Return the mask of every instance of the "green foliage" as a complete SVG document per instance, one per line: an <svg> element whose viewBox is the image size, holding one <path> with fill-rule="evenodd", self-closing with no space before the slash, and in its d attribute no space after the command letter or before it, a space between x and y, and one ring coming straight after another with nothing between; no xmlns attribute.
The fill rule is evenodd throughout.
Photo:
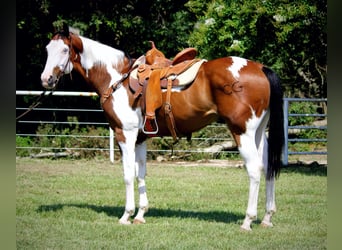
<svg viewBox="0 0 342 250"><path fill-rule="evenodd" d="M208 153L200 152L204 149L217 144L223 143L224 141L233 140L227 128L224 124L213 123L213 124L193 133L190 140L186 138L181 138L175 145L171 137L153 138L147 141L147 146L149 151L147 156L149 160L155 160L158 156L162 156L168 160L183 160L192 161L214 159L236 159L240 158L237 149L233 149L232 152L226 152L224 151L212 153ZM160 151L165 150L165 153ZM187 152L181 152L183 151L189 151Z"/></svg>
<svg viewBox="0 0 342 250"><path fill-rule="evenodd" d="M226 1L222 0L212 1L201 7L199 0L190 0L186 5L198 18L194 31L189 36L189 44L198 48L201 56L210 59L231 55L241 56L262 62L275 70L282 77L287 96L297 96L326 97L326 54L327 50L326 27L326 1L320 1L260 1L256 0L248 1Z"/></svg>
<svg viewBox="0 0 342 250"><path fill-rule="evenodd" d="M24 137L18 136L16 137L17 147L32 147L34 148L21 149L17 149L17 156L26 156L38 154L42 152L51 152L55 153L62 152L67 152L70 158L91 158L98 156L108 157L109 133L108 128L88 126L86 127L82 127L78 125L70 125L62 127L59 127L52 124L44 124L39 126L36 132L37 133L37 137ZM77 122L77 117L69 117L68 122Z"/></svg>
<svg viewBox="0 0 342 250"><path fill-rule="evenodd" d="M91 158L98 156L109 157L108 149L109 147L109 132L108 127L79 126L77 117L70 116L66 119L70 124L66 125L43 124L36 129L36 136L17 136L17 152L16 156L26 156L35 155L44 152L51 152L55 153L66 152L69 154L69 158ZM147 141L147 146L149 151L147 155L147 160L156 160L158 156L162 156L167 160L185 160L192 161L214 159L239 159L238 151L234 149L229 152L225 152L205 153L201 152L204 148L232 139L225 125L213 124L193 134L190 142L185 138L181 138L174 146L172 137L152 138ZM121 157L119 147L115 143L115 158L118 159Z"/></svg>
<svg viewBox="0 0 342 250"><path fill-rule="evenodd" d="M290 126L301 125L307 125L312 123L315 119L313 116L305 116L305 114L313 114L317 113L317 105L311 102L291 102L289 106L289 114L303 114L303 116L295 116L289 117L289 124Z"/></svg>
<svg viewBox="0 0 342 250"><path fill-rule="evenodd" d="M22 147L24 148L31 147L32 143L32 141L31 137L27 136L29 137L16 136L16 148L17 146L16 152L16 156L23 157L29 156L29 151L26 149L21 149Z"/></svg>

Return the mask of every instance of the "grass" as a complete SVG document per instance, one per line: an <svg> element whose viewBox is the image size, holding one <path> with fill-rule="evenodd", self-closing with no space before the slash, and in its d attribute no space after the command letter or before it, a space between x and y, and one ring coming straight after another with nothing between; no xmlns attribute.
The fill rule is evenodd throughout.
<svg viewBox="0 0 342 250"><path fill-rule="evenodd" d="M244 217L248 192L248 179L244 168L235 168L214 166L185 166L181 164L148 164L147 188L150 205L150 210L146 216L147 224L126 226L119 225L118 220L124 210L125 194L121 165L117 164L113 165L105 160L42 160L18 158L16 166L17 171L16 190L16 226L17 230L16 241L18 249L327 249L327 168L322 166L294 166L285 168L276 184L276 194L278 210L273 219L274 227L265 229L260 226L260 220L263 215L265 198L264 191L264 181L262 181L259 199L258 220L254 223L252 232L241 232L239 227Z"/></svg>

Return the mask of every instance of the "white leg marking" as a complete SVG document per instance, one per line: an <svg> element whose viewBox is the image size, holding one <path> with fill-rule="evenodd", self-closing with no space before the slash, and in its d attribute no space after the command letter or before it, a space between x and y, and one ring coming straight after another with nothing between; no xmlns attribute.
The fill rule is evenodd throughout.
<svg viewBox="0 0 342 250"><path fill-rule="evenodd" d="M123 224L130 224L129 217L134 214L135 209L134 192L134 180L136 176L136 159L135 146L139 128L141 125L142 118L140 109L134 110L129 106L127 91L123 88L119 88L114 92L113 97L113 104L114 110L117 115L122 123L123 127L123 131L126 141L124 142L119 142L120 147L122 151L122 158L124 174L124 179L126 186L126 200L125 211L119 222Z"/></svg>
<svg viewBox="0 0 342 250"><path fill-rule="evenodd" d="M267 125L269 117L269 113L268 111L264 118L257 131L256 138L256 143L258 147L259 156L263 161L264 173L266 177L267 172L268 160L268 144L266 136L265 129ZM266 212L264 217L262 221L262 225L266 227L272 227L273 225L271 221L272 215L276 212L275 195L275 182L273 177L271 180L266 180L266 202L265 206L266 208Z"/></svg>
<svg viewBox="0 0 342 250"><path fill-rule="evenodd" d="M228 72L229 70L235 78L239 78L240 74L239 73L240 69L241 69L245 66L246 66L248 62L247 59L242 58L233 56L231 57L233 61L233 62L231 66L227 68Z"/></svg>
<svg viewBox="0 0 342 250"><path fill-rule="evenodd" d="M136 146L136 177L138 182L139 202L139 209L137 215L135 216L134 223L136 224L145 223L144 214L147 212L148 208L148 201L147 196L145 179L146 173L146 144L145 142Z"/></svg>
<svg viewBox="0 0 342 250"><path fill-rule="evenodd" d="M246 126L246 132L240 136L241 145L239 148L240 153L244 160L250 181L249 189L249 193L248 204L246 212L246 216L241 228L245 230L251 230L250 226L252 221L256 219L257 215L257 206L259 190L260 183L260 179L263 167L263 161L258 150L257 146L257 142L256 133L264 116L265 116L266 112L262 113L261 117L256 117L254 111L252 117L247 121Z"/></svg>
<svg viewBox="0 0 342 250"><path fill-rule="evenodd" d="M122 224L130 224L129 217L134 214L135 209L134 192L135 165L135 145L138 129L129 131L125 130L123 132L126 138L126 142L119 142L120 147L122 151L122 157L124 176L124 180L126 187L126 198L125 213L121 218L119 222Z"/></svg>

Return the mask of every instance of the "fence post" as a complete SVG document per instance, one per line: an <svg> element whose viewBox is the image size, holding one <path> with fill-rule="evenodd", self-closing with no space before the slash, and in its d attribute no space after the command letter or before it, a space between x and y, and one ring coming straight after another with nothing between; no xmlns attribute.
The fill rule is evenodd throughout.
<svg viewBox="0 0 342 250"><path fill-rule="evenodd" d="M285 137L283 151L283 163L284 165L288 165L288 99L286 98L284 98L283 108L284 118L284 135Z"/></svg>
<svg viewBox="0 0 342 250"><path fill-rule="evenodd" d="M111 127L109 127L109 133L110 131L109 139L110 151L109 149L110 156L110 160L113 164L114 162L114 133Z"/></svg>

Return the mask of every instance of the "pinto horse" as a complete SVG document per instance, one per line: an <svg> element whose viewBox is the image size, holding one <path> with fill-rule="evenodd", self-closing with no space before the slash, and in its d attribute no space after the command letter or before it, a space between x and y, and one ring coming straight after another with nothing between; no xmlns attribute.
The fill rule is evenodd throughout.
<svg viewBox="0 0 342 250"><path fill-rule="evenodd" d="M191 86L181 91L173 91L170 100L176 128L179 136L188 135L206 126L220 118L225 121L234 138L244 162L249 178L249 192L246 216L241 226L242 230L251 230L251 222L257 218L257 204L261 174L266 177L266 211L261 224L267 227L272 227L271 217L276 212L275 195L275 178L279 176L281 165L281 155L284 139L282 101L282 91L279 79L272 70L259 63L239 57L225 57L204 62L199 69L196 77ZM132 223L145 223L144 216L148 209L148 201L145 182L146 168L146 140L148 136L142 132L143 116L140 103L142 98L135 96L129 86L127 75L131 70L133 62L121 51L69 31L67 26L62 31L56 32L46 47L47 53L47 61L41 76L42 85L48 89L54 89L61 76L74 70L81 74L84 78L96 91L100 98L105 115L111 127L114 131L121 150L125 186L126 184L126 200L125 209L118 223L125 224L131 224L131 218L135 213L134 183L137 179L139 198L139 209ZM159 128L158 136L171 136L165 121L165 114L162 108L156 112L157 121ZM267 139L266 134L267 125L269 127ZM167 98L163 91L163 101Z"/></svg>

